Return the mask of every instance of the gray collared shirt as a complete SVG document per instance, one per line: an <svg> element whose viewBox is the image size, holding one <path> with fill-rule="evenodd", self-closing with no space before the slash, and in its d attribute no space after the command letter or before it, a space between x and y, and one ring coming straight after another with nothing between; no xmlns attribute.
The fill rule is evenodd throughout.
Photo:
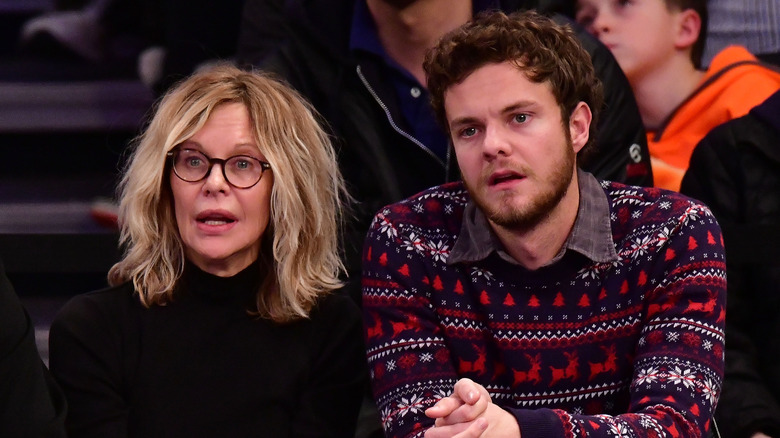
<svg viewBox="0 0 780 438"><path fill-rule="evenodd" d="M609 201L599 183L593 175L578 169L578 187L580 197L576 220L571 231L562 248L548 264L552 264L561 259L567 250L573 250L598 263L614 262L618 259L613 239L610 221ZM465 208L460 233L447 261L450 265L463 262L476 262L484 259L495 250L502 259L518 265L518 262L508 254L495 234L483 212L477 207L473 200L469 200Z"/></svg>

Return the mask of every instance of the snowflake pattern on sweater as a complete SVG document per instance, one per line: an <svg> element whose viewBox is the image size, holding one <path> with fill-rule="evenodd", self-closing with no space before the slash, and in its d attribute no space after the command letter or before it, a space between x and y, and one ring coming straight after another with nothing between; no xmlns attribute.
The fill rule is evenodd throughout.
<svg viewBox="0 0 780 438"><path fill-rule="evenodd" d="M445 263L458 237L469 195L460 182L439 186L381 210L374 219L364 247L363 296L364 326L373 389L387 437L419 437L433 422L423 411L450 393L458 378L468 377L485 387L494 402L516 416L523 437L698 437L706 432L722 386L725 307L725 255L719 226L707 207L673 192L601 182L609 203L613 241L619 259L610 263L596 263L571 250L557 262L534 271L506 262L494 253L476 263Z"/></svg>

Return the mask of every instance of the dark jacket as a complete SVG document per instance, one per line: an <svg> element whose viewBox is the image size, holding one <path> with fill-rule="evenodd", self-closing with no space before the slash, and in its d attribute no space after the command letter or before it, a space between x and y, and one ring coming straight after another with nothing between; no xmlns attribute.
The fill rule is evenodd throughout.
<svg viewBox="0 0 780 438"><path fill-rule="evenodd" d="M371 218L381 207L413 195L421 190L459 178L453 153L447 163L441 160L409 134L391 85L371 58L356 57L349 51L349 38L355 0L246 0L237 56L240 62L276 72L309 99L330 125L339 140L339 162L352 194L357 200L356 225L350 229L347 241L348 266L352 266L352 278L360 278L359 254ZM592 56L598 75L605 85L605 108L600 119L596 151L582 167L600 178L648 186L653 185L644 130L630 86L608 49L580 28L576 33ZM495 7L509 12L535 6L534 1L495 1ZM562 16L556 16L561 21L569 21Z"/></svg>
<svg viewBox="0 0 780 438"><path fill-rule="evenodd" d="M0 437L37 438L64 438L66 406L64 395L41 360L35 341L35 327L15 292L0 261Z"/></svg>
<svg viewBox="0 0 780 438"><path fill-rule="evenodd" d="M726 330L725 378L723 390L716 412L716 418L724 438L747 437L758 430L773 436L780 436L780 366L776 360L780 355L780 233L780 91L776 93L745 116L725 123L714 129L695 147L687 173L682 182L681 192L707 203L722 226L727 257L728 295Z"/></svg>

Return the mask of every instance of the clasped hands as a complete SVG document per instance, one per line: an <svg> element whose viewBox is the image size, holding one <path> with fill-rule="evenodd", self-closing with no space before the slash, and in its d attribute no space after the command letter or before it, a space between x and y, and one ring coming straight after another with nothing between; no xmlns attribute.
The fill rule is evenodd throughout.
<svg viewBox="0 0 780 438"><path fill-rule="evenodd" d="M428 438L450 438L502 437L521 438L521 433L515 417L497 405L493 403L490 396L484 387L467 378L462 378L455 384L451 395L440 400L436 404L425 411L425 415L435 420L435 425L427 430L424 436Z"/></svg>

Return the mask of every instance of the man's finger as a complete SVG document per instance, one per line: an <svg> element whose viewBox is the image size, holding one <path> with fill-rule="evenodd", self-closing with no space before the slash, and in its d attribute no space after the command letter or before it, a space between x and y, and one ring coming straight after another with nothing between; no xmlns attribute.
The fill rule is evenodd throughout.
<svg viewBox="0 0 780 438"><path fill-rule="evenodd" d="M482 437L484 432L488 429L488 421L484 418L480 418L470 423L467 429L453 436L453 438L477 438Z"/></svg>
<svg viewBox="0 0 780 438"><path fill-rule="evenodd" d="M483 432L487 429L488 423L483 417L472 422L432 427L427 430L424 435L425 438L476 438L481 436Z"/></svg>
<svg viewBox="0 0 780 438"><path fill-rule="evenodd" d="M462 404L454 409L452 412L445 416L442 416L436 419L436 425L440 426L460 423L464 423L473 421L484 414L489 404L490 399L487 397L479 397L477 401L472 405L466 404Z"/></svg>
<svg viewBox="0 0 780 438"><path fill-rule="evenodd" d="M453 390L453 395L456 396L468 404L475 404L481 395L481 386L470 379L466 378L462 378L455 383Z"/></svg>
<svg viewBox="0 0 780 438"><path fill-rule="evenodd" d="M435 404L429 408L425 411L425 415L431 418L437 418L444 417L449 415L456 409L460 406L463 405L463 401L462 401L456 397L450 396L441 399Z"/></svg>

